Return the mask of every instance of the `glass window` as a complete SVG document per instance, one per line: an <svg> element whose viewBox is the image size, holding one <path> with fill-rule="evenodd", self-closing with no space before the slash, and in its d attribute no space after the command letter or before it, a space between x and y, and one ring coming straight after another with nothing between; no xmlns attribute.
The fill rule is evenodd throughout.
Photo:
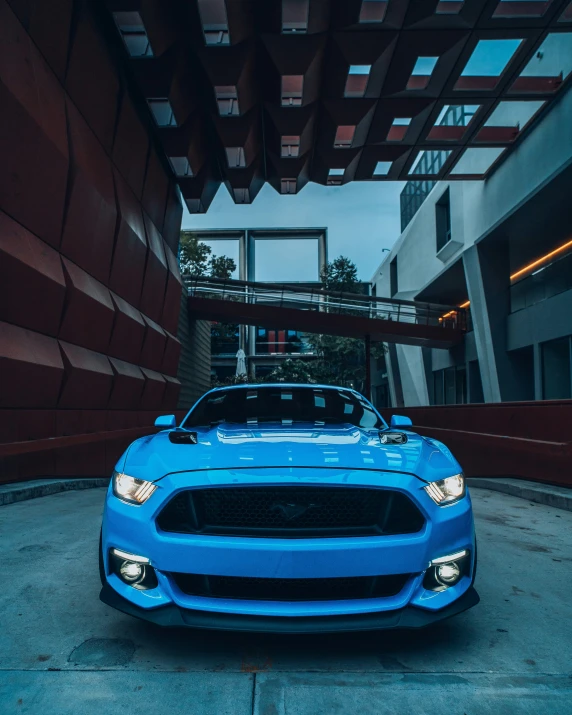
<svg viewBox="0 0 572 715"><path fill-rule="evenodd" d="M433 376L434 398L434 405L443 405L443 370L433 372Z"/></svg>
<svg viewBox="0 0 572 715"><path fill-rule="evenodd" d="M570 338L566 337L541 344L542 360L543 399L568 399L572 397L571 390Z"/></svg>
<svg viewBox="0 0 572 715"><path fill-rule="evenodd" d="M184 428L228 423L249 424L295 422L320 424L337 423L351 424L368 429L378 429L386 426L367 401L357 394L344 390L324 388L267 386L254 389L236 388L214 392L206 395L188 416L183 424ZM286 400L282 398L285 393L289 396Z"/></svg>
<svg viewBox="0 0 572 715"><path fill-rule="evenodd" d="M455 379L455 368L451 367L444 370L444 403L448 405L456 404Z"/></svg>

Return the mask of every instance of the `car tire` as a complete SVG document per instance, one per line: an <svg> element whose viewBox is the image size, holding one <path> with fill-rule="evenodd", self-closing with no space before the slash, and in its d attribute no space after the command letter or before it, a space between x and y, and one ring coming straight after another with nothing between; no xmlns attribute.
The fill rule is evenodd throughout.
<svg viewBox="0 0 572 715"><path fill-rule="evenodd" d="M106 577L104 561L103 557L102 542L102 533L100 530L99 545L99 573L102 586L106 584Z"/></svg>

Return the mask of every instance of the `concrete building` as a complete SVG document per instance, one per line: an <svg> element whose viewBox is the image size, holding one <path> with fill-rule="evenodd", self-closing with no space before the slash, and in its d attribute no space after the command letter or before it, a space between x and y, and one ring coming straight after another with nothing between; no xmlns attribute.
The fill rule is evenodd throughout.
<svg viewBox="0 0 572 715"><path fill-rule="evenodd" d="M572 93L566 92L549 108L526 102L505 103L505 125L510 111L519 122L539 111L536 120L505 160L501 154L484 181L437 182L427 186L406 186L402 203L404 230L373 276L373 286L377 295L456 305L469 310L472 327L461 346L446 351L399 345L389 346L385 362L374 376L374 394L379 402L387 391L392 406L411 406L572 398L571 386L572 286ZM411 198L426 191L412 216Z"/></svg>

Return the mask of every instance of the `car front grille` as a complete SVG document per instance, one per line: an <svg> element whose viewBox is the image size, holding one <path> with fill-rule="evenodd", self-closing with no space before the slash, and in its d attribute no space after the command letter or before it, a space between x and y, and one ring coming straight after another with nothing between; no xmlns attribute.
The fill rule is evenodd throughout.
<svg viewBox="0 0 572 715"><path fill-rule="evenodd" d="M180 590L187 595L221 598L274 601L322 601L389 597L398 594L404 587L410 576L406 574L365 577L321 578L296 578L292 579L276 578L238 577L172 573L172 577Z"/></svg>
<svg viewBox="0 0 572 715"><path fill-rule="evenodd" d="M424 526L424 517L409 497L397 491L371 488L295 486L250 486L197 489L180 492L160 512L157 522L160 529L167 532L272 537L283 538L360 536L416 533Z"/></svg>

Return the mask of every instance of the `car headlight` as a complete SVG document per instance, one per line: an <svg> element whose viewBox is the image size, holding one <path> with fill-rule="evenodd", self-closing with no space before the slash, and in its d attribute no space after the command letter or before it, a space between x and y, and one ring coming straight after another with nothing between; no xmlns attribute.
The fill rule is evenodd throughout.
<svg viewBox="0 0 572 715"><path fill-rule="evenodd" d="M137 479L123 473L114 471L112 477L114 495L120 499L126 502L139 505L148 500L157 487L151 482L145 480Z"/></svg>
<svg viewBox="0 0 572 715"><path fill-rule="evenodd" d="M462 498L465 494L465 479L463 474L458 474L448 478L430 483L424 488L435 503L441 506L450 504L455 502Z"/></svg>

